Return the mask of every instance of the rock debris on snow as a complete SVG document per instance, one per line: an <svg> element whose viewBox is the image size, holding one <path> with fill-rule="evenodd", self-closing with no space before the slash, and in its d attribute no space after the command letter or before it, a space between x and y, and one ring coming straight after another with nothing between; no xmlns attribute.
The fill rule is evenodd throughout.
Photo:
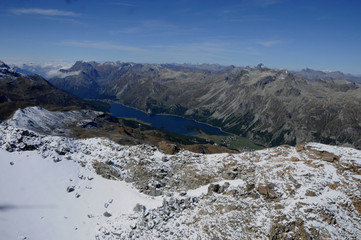
<svg viewBox="0 0 361 240"><path fill-rule="evenodd" d="M207 155L181 151L174 155L167 155L148 145L128 146L121 146L109 140L97 138L78 140L56 136L42 135L28 130L15 127L3 121L0 125L0 139L1 153L10 156L19 156L25 151L43 157L36 161L59 160L58 164L51 162L51 171L56 171L66 164L74 163L74 175L64 176L67 192L62 188L61 194L65 194L66 201L76 201L66 197L68 192L75 191L78 197L77 211L82 211L84 226L75 224L71 227L78 227L77 233L82 234L85 228L97 239L275 239L361 239L361 150L311 143L294 147L282 146L259 151L236 154L219 154ZM124 191L109 190L100 202L90 197L91 193L99 191L99 181L104 188L125 182L136 189L130 190L125 187L117 188ZM5 232L10 222L1 222L0 230ZM130 203L119 203L123 198L128 198ZM31 229L27 229L26 236L32 235ZM12 168L22 167L20 163L15 164ZM69 187L69 176L74 180ZM93 209L88 202L94 201ZM10 168L8 158L5 165ZM5 190L0 190L2 196ZM58 231L65 231L59 227Z"/></svg>

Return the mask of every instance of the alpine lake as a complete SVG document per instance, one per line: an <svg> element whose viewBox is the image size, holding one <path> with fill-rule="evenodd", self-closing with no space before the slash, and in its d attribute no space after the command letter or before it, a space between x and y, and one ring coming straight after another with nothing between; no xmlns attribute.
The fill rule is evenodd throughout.
<svg viewBox="0 0 361 240"><path fill-rule="evenodd" d="M152 114L150 115L140 110L117 103L110 103L109 112L115 117L135 120L144 123L148 124L163 131L175 133L188 136L196 136L208 140L210 140L218 144L221 144L233 149L239 149L246 148L256 150L263 148L257 145L256 145L247 139L239 136L224 132L220 128L214 127L210 125L181 117L172 115L160 114Z"/></svg>

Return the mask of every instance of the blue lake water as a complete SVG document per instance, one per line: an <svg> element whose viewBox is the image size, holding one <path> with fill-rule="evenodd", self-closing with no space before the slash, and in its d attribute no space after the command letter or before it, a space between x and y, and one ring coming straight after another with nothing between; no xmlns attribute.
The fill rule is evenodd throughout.
<svg viewBox="0 0 361 240"><path fill-rule="evenodd" d="M144 122L150 123L154 127L158 128L165 131L172 132L184 135L194 135L200 133L199 129L201 129L208 133L216 135L227 135L218 128L191 120L176 116L170 115L154 114L156 115L149 115L139 110L119 104L114 104L110 104L110 111L113 116L117 117L126 118L135 118Z"/></svg>

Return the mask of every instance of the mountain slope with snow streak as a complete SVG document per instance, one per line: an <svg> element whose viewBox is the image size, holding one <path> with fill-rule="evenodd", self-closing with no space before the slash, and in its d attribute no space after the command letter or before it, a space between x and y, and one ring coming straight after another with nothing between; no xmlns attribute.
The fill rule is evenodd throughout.
<svg viewBox="0 0 361 240"><path fill-rule="evenodd" d="M37 106L17 110L11 118L6 122L12 126L27 129L33 131L37 131L41 133L53 135L64 135L65 133L70 134L71 131L68 129L70 125L80 121L81 120L88 120L90 121L97 116L103 114L102 112L93 111L89 110L78 110L74 111L64 112L56 111L58 112L49 111L45 109Z"/></svg>
<svg viewBox="0 0 361 240"><path fill-rule="evenodd" d="M98 138L79 140L62 137L40 135L36 133L0 123L0 181L1 208L0 229L9 239L48 239L52 231L51 239L123 239L129 238L152 239L361 239L361 150L311 143L294 147L284 146L239 154L221 154L205 155L182 151L175 155L167 155L148 145L122 146L108 140Z"/></svg>

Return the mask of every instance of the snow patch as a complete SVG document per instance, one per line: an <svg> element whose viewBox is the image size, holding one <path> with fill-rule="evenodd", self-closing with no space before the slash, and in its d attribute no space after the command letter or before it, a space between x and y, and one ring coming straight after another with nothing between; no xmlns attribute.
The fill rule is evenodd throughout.
<svg viewBox="0 0 361 240"><path fill-rule="evenodd" d="M3 239L17 239L21 237L40 240L44 239L93 239L97 229L107 221L112 219L116 216L128 215L133 213L133 209L138 202L148 208L154 208L162 205L162 198L152 198L140 193L129 184L122 181L107 180L96 174L83 168L77 163L73 161L62 161L55 164L51 158L43 158L38 152L20 152L10 153L0 148L0 214L0 230ZM74 191L68 193L67 189L70 186L74 186ZM105 212L111 213L110 217L103 216Z"/></svg>

